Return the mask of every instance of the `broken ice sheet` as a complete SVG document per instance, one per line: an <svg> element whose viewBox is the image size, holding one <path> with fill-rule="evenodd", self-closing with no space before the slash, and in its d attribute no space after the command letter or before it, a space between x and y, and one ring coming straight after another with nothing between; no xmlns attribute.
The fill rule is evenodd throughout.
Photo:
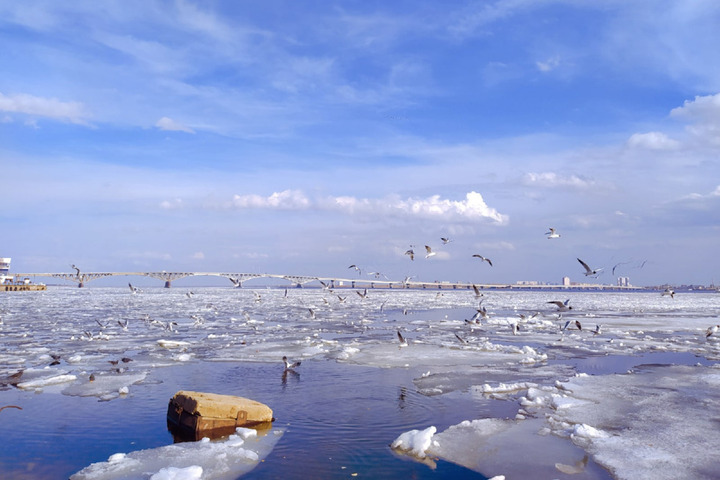
<svg viewBox="0 0 720 480"><path fill-rule="evenodd" d="M156 448L137 451L128 454L118 453L113 455L106 461L92 464L71 476L70 480L109 480L135 478L140 479L164 479L175 478L192 479L197 478L217 480L234 479L250 471L270 453L282 435L282 430L274 429L260 436L255 429L238 428L236 433L222 440L212 441L206 438L196 442L180 443Z"/></svg>

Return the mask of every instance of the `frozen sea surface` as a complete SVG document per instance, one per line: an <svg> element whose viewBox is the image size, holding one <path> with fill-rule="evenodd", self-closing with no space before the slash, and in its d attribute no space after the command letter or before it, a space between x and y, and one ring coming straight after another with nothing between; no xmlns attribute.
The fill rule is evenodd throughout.
<svg viewBox="0 0 720 480"><path fill-rule="evenodd" d="M132 458L159 478L228 478L207 470L213 456L232 454L221 445L191 445L193 465L172 462L172 437L165 427L166 402L179 389L199 390L246 396L272 406L277 420L264 438L274 439L254 451L252 466L228 474L253 478L322 478L338 476L483 478L504 475L509 478L717 478L715 447L720 440L719 374L720 338L705 337L706 328L720 323L720 294L677 294L674 299L656 293L488 292L481 298L488 317L470 323L480 302L470 291L369 290L365 299L352 290L195 288L149 289L134 295L125 288L51 288L45 292L16 292L3 296L0 311L0 405L19 406L0 410L0 427L10 446L0 453L2 478L65 478L93 464L109 473L112 459ZM303 361L297 373L284 373L280 357ZM568 299L573 310L559 313L549 301ZM238 454L235 464L248 461Z"/></svg>

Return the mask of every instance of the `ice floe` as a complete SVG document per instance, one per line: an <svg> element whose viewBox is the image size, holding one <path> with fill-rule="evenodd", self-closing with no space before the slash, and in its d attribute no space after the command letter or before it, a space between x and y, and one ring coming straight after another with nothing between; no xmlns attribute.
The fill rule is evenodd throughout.
<svg viewBox="0 0 720 480"><path fill-rule="evenodd" d="M222 440L212 441L206 438L196 442L181 443L128 453L113 454L105 461L92 464L71 476L71 480L104 480L127 479L183 480L194 479L219 480L234 479L252 470L264 458L270 453L282 434L281 430L274 429L262 435L258 435L255 429L239 428L236 433Z"/></svg>

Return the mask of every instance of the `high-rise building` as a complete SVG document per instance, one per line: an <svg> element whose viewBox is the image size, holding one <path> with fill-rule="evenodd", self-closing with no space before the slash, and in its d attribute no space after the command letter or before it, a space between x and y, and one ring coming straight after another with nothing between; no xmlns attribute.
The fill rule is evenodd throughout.
<svg viewBox="0 0 720 480"><path fill-rule="evenodd" d="M0 283L4 283L12 281L13 277L9 273L11 261L11 258L0 258Z"/></svg>

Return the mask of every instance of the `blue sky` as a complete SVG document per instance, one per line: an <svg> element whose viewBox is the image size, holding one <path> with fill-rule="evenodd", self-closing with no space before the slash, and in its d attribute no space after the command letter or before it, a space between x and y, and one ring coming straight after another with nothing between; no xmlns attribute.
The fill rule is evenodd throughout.
<svg viewBox="0 0 720 480"><path fill-rule="evenodd" d="M5 192L0 224L4 232L2 255L13 257L13 272L69 272L72 263L87 271L216 271L348 276L350 263L398 279L486 282L585 280L576 257L606 270L595 282L612 283L622 274L638 285L720 282L720 54L720 4L714 1L626 1L512 0L448 2L134 1L0 1L0 154ZM547 227L556 227L562 238L547 240ZM425 260L424 245L431 245L439 254ZM476 253L492 259L493 267L471 256ZM414 244L415 261L402 254Z"/></svg>

